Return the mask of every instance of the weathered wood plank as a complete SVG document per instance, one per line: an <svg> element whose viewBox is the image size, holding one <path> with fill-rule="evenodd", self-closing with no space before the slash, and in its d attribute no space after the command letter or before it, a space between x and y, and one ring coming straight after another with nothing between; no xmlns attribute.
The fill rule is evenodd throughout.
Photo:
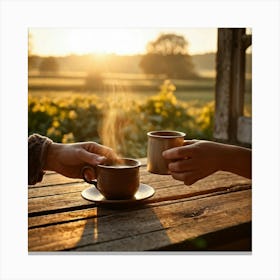
<svg viewBox="0 0 280 280"><path fill-rule="evenodd" d="M38 212L54 211L55 209L58 213L61 209L69 210L69 208L73 208L81 206L86 206L90 205L95 206L95 204L82 198L80 192L73 192L75 193L62 194L44 197L32 198L28 200L28 211L29 215Z"/></svg>
<svg viewBox="0 0 280 280"><path fill-rule="evenodd" d="M49 173L45 175L44 174L43 180L35 185L29 185L28 188L36 188L44 186L48 186L60 184L64 184L71 183L80 182L84 181L82 179L74 178L69 178L57 173Z"/></svg>
<svg viewBox="0 0 280 280"><path fill-rule="evenodd" d="M80 181L72 183L68 183L64 184L64 181L59 180L59 182L55 185L50 185L40 186L29 188L28 193L28 197L31 198L41 197L51 195L82 191L85 188L89 186L88 184L83 181ZM200 181L189 187L190 188L196 186L211 185L215 184L219 181L224 180L223 184L227 184L231 182L230 181L234 182L238 180L239 183L248 183L251 181L244 178L230 173L224 172L218 172L213 175ZM172 179L172 177L167 175L161 175L151 174L148 176L141 168L140 175L140 182L147 184L152 184L154 188L158 189L159 188L169 187L171 185L178 185L180 182ZM58 174L58 176L64 177Z"/></svg>
<svg viewBox="0 0 280 280"><path fill-rule="evenodd" d="M50 214L43 215L31 217L28 218L28 227L30 228L43 226L61 223L66 223L70 221L80 220L92 218L97 217L97 208L95 207L94 207L86 209L76 210L65 212ZM106 209L103 213L109 214L108 215L113 213L115 211L110 209Z"/></svg>
<svg viewBox="0 0 280 280"><path fill-rule="evenodd" d="M252 250L252 222L248 222L240 225L232 226L227 228L212 232L204 234L192 239L180 242L164 247L159 248L160 251L221 251L239 251L237 252L244 251L248 252Z"/></svg>
<svg viewBox="0 0 280 280"><path fill-rule="evenodd" d="M231 73L232 71L231 80L231 93L230 124L229 129L230 139L231 143L237 143L238 118L243 115L244 105L244 96L245 74L245 50L243 46L243 42L242 39L245 34L245 28L235 28L233 35L233 40L234 46L233 44L232 61L232 66Z"/></svg>
<svg viewBox="0 0 280 280"><path fill-rule="evenodd" d="M237 139L239 142L248 144L252 144L252 118L242 116L238 118L238 126L237 135Z"/></svg>
<svg viewBox="0 0 280 280"><path fill-rule="evenodd" d="M167 200L188 197L195 195L202 191L205 193L208 189L210 193L214 189L221 188L226 189L236 185L247 185L251 183L251 181L245 178L226 172L219 172L199 181L190 187L185 186L182 182L175 180L169 175L167 180L163 182L149 182L150 177L146 177L146 182L143 178L143 182L152 186L157 190L153 197L148 199L146 203L150 203ZM81 206L95 205L95 203L86 200L81 197L81 190L87 187L83 182L81 186L74 186L77 191L73 190L73 192L69 189L65 192L56 195L50 187L50 194L47 196L42 196L41 190L37 189L39 193L38 197L33 193L34 198L30 198L28 202L28 213L33 214L37 212L58 210L65 209L65 211L70 208ZM42 194L45 194L44 189Z"/></svg>
<svg viewBox="0 0 280 280"><path fill-rule="evenodd" d="M208 235L213 234L217 234L221 231L229 228L225 225L222 225L216 222L221 217L217 216L211 217L206 221L205 220L201 221L199 220L192 223L183 224L176 227L167 228L166 230L160 230L146 233L124 238L96 244L86 245L80 247L68 249L66 251L93 252L130 252L153 251L164 251L166 247L169 252L171 248L175 248L171 251L182 251L181 244L192 244L199 239L201 242ZM230 226L231 221L227 220L228 227L235 227L238 229L242 229L249 221L235 226ZM223 243L212 250L217 252L217 248L222 251L229 251L227 247L225 248L222 247ZM213 227L212 230L203 228L203 223L208 222ZM189 249L187 248L183 251L190 251L201 250L201 248L193 246ZM231 251L240 251L240 244L236 244L237 247L231 246ZM250 242L252 236L246 236L246 243ZM236 236L231 236L232 242L236 242ZM246 251L251 250L246 247Z"/></svg>
<svg viewBox="0 0 280 280"><path fill-rule="evenodd" d="M49 186L46 186L34 188L34 187L29 189L28 192L28 197L29 199L47 196L51 196L60 194L64 194L76 192L80 192L89 186L88 183L84 182L75 182L77 183L61 184Z"/></svg>
<svg viewBox="0 0 280 280"><path fill-rule="evenodd" d="M215 123L214 130L213 134L216 139L225 141L229 139L230 108L231 76L232 61L233 35L233 30L229 28L218 28L218 47L216 63L216 78L215 101Z"/></svg>
<svg viewBox="0 0 280 280"><path fill-rule="evenodd" d="M226 193L240 191L249 189L252 187L249 185L238 185L225 188L226 187L219 187L211 190L211 193L209 190L193 192L188 194L182 194L178 191L179 194L174 194L174 189L165 189L163 194L154 198L150 199L138 204L134 204L127 206L123 207L123 209L131 208L139 208L145 205L149 205L151 207L162 205L178 200L187 200L200 199L204 197ZM89 208L84 208L76 210L69 208L64 211L60 213L50 213L42 215L41 213L34 213L38 215L29 217L28 222L28 227L31 228L49 225L59 223L66 223L70 221L82 219L95 217L96 213L96 207L93 206ZM107 215L111 215L115 211L110 208L102 207L107 210L107 212L103 211L102 213ZM122 209L122 207L118 207L118 209Z"/></svg>
<svg viewBox="0 0 280 280"><path fill-rule="evenodd" d="M238 125L238 118L243 115L244 101L245 66L245 51L244 44L245 28L218 28L218 45L216 71L217 69L215 96L215 117L214 138L220 141L234 143L238 143L237 135Z"/></svg>
<svg viewBox="0 0 280 280"><path fill-rule="evenodd" d="M48 174L44 175L43 180L35 185L28 185L29 189L41 187L58 185L59 184L68 184L73 183L84 182L83 179L75 178L69 178L57 173L46 173ZM164 178L168 177L165 175L161 175L153 174L149 173L146 169L146 167L145 165L140 167L142 176L152 176L150 177L154 179L152 180L157 180L160 178Z"/></svg>
<svg viewBox="0 0 280 280"><path fill-rule="evenodd" d="M237 192L208 197L189 201L175 201L166 205L141 209L122 211L116 211L111 215L102 215L102 211L107 210L100 208L97 209L96 217L78 221L44 227L29 229L28 240L29 251L83 250L90 251L133 251L154 250L211 232L251 221L251 190L246 190Z"/></svg>
<svg viewBox="0 0 280 280"><path fill-rule="evenodd" d="M28 197L29 199L33 198L37 198L47 196L51 196L61 194L66 194L76 192L80 192L84 190L85 188L90 187L90 184L89 184L85 182L75 182L77 183L64 184L60 184L56 185L39 187L35 188L30 188L28 191ZM141 175L141 182L146 184L150 184L153 183L153 187L156 188L164 187L168 187L173 184L177 185L176 184L176 180L174 183L174 180L170 180L170 177L166 177L159 181L153 181L151 177L149 180L145 180ZM179 183L177 180L177 184Z"/></svg>

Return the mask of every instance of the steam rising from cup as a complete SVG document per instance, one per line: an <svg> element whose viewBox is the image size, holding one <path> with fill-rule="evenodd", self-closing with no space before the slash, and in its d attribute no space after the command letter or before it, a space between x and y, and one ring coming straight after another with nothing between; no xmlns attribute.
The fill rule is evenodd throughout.
<svg viewBox="0 0 280 280"><path fill-rule="evenodd" d="M125 129L130 122L128 114L128 109L130 108L131 102L128 97L128 93L125 92L122 88L118 88L118 92L116 92L116 84L110 92L110 93L106 95L107 102L103 109L103 113L102 120L99 132L102 144L109 147L113 149L116 154L115 158L108 159L108 164L120 164L122 163L120 158L127 156L122 154L122 147L125 147L126 143L125 134ZM117 86L120 87L120 85Z"/></svg>

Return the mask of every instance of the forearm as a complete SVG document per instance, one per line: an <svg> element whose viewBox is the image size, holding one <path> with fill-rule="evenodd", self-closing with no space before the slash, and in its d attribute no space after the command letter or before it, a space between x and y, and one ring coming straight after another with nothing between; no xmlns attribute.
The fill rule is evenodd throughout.
<svg viewBox="0 0 280 280"><path fill-rule="evenodd" d="M238 146L228 145L226 145L226 149L224 151L221 163L221 170L228 171L242 176L247 178L251 178L252 174L251 167L252 169L252 154L251 149L246 148Z"/></svg>
<svg viewBox="0 0 280 280"><path fill-rule="evenodd" d="M58 162L59 154L61 147L62 149L62 144L57 143L53 143L49 146L48 151L48 152L46 156L46 159L44 163L43 170L53 171L57 171L57 167L56 166Z"/></svg>

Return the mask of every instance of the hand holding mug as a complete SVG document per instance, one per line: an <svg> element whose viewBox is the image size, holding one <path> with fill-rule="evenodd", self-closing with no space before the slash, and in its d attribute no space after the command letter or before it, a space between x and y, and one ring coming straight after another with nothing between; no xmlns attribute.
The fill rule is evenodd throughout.
<svg viewBox="0 0 280 280"><path fill-rule="evenodd" d="M46 161L44 164L44 170L48 170L55 171L65 176L72 178L83 178L81 171L85 165L90 165L95 166L104 163L108 161L112 161L117 158L115 152L110 148L99 144L94 142L83 142L81 143L68 144L52 143L49 147L47 153ZM87 177L91 179L95 179L95 174L91 170L87 170Z"/></svg>
<svg viewBox="0 0 280 280"><path fill-rule="evenodd" d="M166 150L176 147L182 146L184 142L185 133L176 131L170 131L165 130L161 131L152 131L147 133L148 137L147 163L147 170L152 173L164 175L170 174L168 167L170 160L162 156L162 153Z"/></svg>
<svg viewBox="0 0 280 280"><path fill-rule="evenodd" d="M173 178L184 182L186 185L190 185L203 178L219 170L231 172L240 175L244 177L251 178L251 150L243 147L209 141L199 140L185 140L183 146L167 150L163 152L163 157L166 159L171 161L168 166L168 167Z"/></svg>

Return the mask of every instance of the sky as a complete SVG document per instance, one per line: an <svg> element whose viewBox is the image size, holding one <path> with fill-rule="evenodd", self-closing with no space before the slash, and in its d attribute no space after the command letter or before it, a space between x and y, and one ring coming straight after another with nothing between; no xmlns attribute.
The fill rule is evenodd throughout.
<svg viewBox="0 0 280 280"><path fill-rule="evenodd" d="M101 29L72 29L68 28L63 29L59 28L31 28L28 33L31 34L31 48L33 54L45 56L62 56L72 54L83 54L94 53L105 54L114 53L120 55L128 55L141 54L145 53L147 43L154 40L162 33L174 33L178 35L182 35L188 42L188 51L190 55L211 52L215 52L217 48L217 28L157 28L145 28L139 29L129 28L119 29L121 28L111 29L107 28Z"/></svg>

